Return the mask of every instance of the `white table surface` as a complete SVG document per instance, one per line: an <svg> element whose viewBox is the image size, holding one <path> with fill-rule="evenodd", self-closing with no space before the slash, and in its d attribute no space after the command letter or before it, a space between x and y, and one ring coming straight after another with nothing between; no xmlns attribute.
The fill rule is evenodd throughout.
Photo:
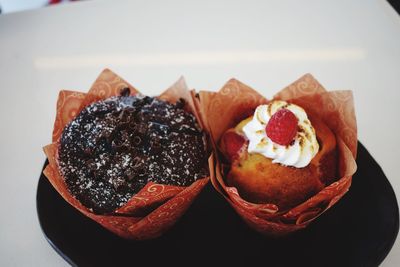
<svg viewBox="0 0 400 267"><path fill-rule="evenodd" d="M60 89L72 89L86 91L103 68L109 67L147 94L156 94L170 85L183 74L191 88L217 90L232 76L269 96L309 71L328 89L350 89L354 90L360 139L382 167L396 192L400 197L399 152L400 113L398 106L400 98L400 16L383 0L337 1L197 1L173 1L89 1L0 16L0 178L0 266L63 266L67 265L46 242L39 227L35 204L36 186L45 157L40 148L50 142L57 94ZM398 239L382 266L400 266L400 243Z"/></svg>

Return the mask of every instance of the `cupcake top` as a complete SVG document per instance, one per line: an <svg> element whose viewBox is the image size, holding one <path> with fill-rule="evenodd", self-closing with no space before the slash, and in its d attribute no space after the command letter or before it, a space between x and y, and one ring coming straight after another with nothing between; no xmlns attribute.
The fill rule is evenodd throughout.
<svg viewBox="0 0 400 267"><path fill-rule="evenodd" d="M92 104L83 109L78 116L65 127L60 140L58 160L61 172L71 193L86 207L99 214L109 213L125 204L129 199L149 182L180 186L188 186L196 180L208 176L205 136L199 127L194 116L183 109L185 104L183 100L173 104L150 97L144 96L129 96L129 91L125 90L123 95L109 98Z"/></svg>
<svg viewBox="0 0 400 267"><path fill-rule="evenodd" d="M275 100L266 105L261 105L257 107L252 118L243 128L243 132L249 141L248 150L249 153L259 153L268 158L273 159L272 163L279 163L286 166L290 166L298 168L302 168L307 166L319 151L319 145L317 140L315 131L304 109L294 104L288 103L284 101Z"/></svg>

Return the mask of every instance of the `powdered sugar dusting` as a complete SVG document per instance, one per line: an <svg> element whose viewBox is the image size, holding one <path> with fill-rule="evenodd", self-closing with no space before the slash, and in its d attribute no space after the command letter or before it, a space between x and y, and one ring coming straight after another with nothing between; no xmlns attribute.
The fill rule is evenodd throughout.
<svg viewBox="0 0 400 267"><path fill-rule="evenodd" d="M76 197L87 207L98 213L108 213L123 205L149 181L158 183L182 186L189 185L198 179L208 175L206 150L203 133L197 124L194 116L183 109L184 102L179 102L175 105L150 97L125 95L110 98L93 104L87 107L69 124L65 128L61 137L59 156L60 169L71 193Z"/></svg>

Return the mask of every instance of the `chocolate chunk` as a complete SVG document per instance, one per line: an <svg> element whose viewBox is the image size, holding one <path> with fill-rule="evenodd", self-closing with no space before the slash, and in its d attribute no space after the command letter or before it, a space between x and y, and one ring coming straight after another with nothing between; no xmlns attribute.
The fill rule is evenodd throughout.
<svg viewBox="0 0 400 267"><path fill-rule="evenodd" d="M120 90L120 94L121 96L125 96L126 97L130 95L130 88L128 87L126 87Z"/></svg>
<svg viewBox="0 0 400 267"><path fill-rule="evenodd" d="M181 186L188 186L196 180L208 176L206 147L204 140L204 134L197 124L194 116L183 110L186 103L182 100L173 105L155 98L140 96L129 96L130 88L124 88L118 96L94 103L82 110L78 116L66 126L60 139L59 160L60 170L71 193L84 205L95 212L101 214L110 213L124 204L150 181L157 183Z"/></svg>
<svg viewBox="0 0 400 267"><path fill-rule="evenodd" d="M183 109L185 106L185 100L183 98L179 98L179 99L175 104L176 108L181 109Z"/></svg>

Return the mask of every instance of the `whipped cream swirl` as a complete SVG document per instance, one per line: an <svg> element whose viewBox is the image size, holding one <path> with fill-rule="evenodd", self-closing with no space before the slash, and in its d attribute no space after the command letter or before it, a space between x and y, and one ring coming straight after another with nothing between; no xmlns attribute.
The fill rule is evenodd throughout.
<svg viewBox="0 0 400 267"><path fill-rule="evenodd" d="M268 105L261 105L257 107L251 120L243 128L243 132L249 141L248 150L249 153L258 153L264 155L265 157L273 159L272 163L279 163L283 165L301 168L307 166L319 150L319 146L314 129L311 124L304 109L294 104L291 104L284 101L275 100L270 102ZM280 109L283 108L290 110L298 119L298 130L295 137L290 145L284 146L273 142L266 134L266 127L272 115Z"/></svg>

